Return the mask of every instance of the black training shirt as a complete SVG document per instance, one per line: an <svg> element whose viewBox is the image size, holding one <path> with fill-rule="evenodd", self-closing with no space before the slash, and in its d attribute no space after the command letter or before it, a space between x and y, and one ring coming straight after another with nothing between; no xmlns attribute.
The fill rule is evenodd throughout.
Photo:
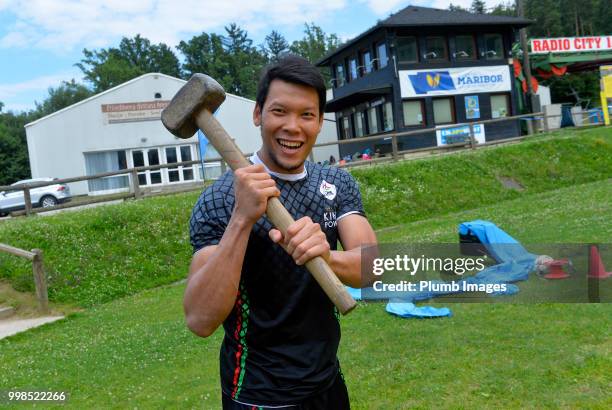
<svg viewBox="0 0 612 410"><path fill-rule="evenodd" d="M223 392L239 402L257 405L286 405L296 403L329 387L338 373L337 350L340 338L340 328L334 306L305 268L297 265L283 249L269 239L268 232L273 227L265 215L253 227L246 251L238 294L234 308L223 324L225 334L220 353L221 384ZM351 213L364 214L359 190L353 178L342 169L305 162L306 177L297 181L288 181L273 176L281 193L281 201L296 220L306 215L320 224L333 251L338 247L337 220ZM205 190L194 207L190 223L190 236L194 252L204 247L218 244L228 223L234 206L233 173L227 172Z"/></svg>

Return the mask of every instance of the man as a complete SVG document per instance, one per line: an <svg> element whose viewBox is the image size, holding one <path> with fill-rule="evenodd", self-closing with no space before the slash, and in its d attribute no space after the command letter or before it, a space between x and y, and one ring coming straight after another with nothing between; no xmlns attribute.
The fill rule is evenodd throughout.
<svg viewBox="0 0 612 410"><path fill-rule="evenodd" d="M191 241L194 251L184 301L188 328L201 337L210 336L221 323L226 331L220 353L223 408L228 409L264 408L339 409L349 408L348 395L336 356L340 337L340 327L334 306L303 265L318 255L325 259L343 283L360 288L360 249L362 245L376 243L376 237L363 212L359 191L352 177L341 169L305 162L322 127L326 93L324 81L317 69L301 57L287 56L266 70L259 84L253 118L254 124L261 129L262 147L251 159L253 165L224 175L204 191L194 208L190 224ZM278 196L297 221L288 228L286 237L273 227L264 215L268 198ZM338 238L345 251L336 251Z"/></svg>

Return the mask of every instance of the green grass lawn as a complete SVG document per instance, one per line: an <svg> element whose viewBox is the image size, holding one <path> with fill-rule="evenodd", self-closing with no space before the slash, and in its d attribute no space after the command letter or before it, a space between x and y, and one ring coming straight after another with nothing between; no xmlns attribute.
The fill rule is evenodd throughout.
<svg viewBox="0 0 612 410"><path fill-rule="evenodd" d="M381 228L408 222L425 221L409 228L422 233L423 240L433 236L444 226L448 233L454 232L452 221L429 230L427 219L457 212L462 209L474 209L504 201L529 198L536 194L584 183L612 179L612 127L600 127L580 130L566 129L550 135L534 137L519 144L489 148L436 158L402 162L351 171L360 182L366 211L374 228ZM122 203L43 217L21 218L0 221L0 242L25 249L40 248L44 251L50 301L89 307L185 278L191 254L187 228L188 219L199 193L193 192ZM16 290L32 292L31 266L26 260L0 253L0 280L7 280ZM539 203L532 206L527 202L521 210L508 210L496 220L505 228L505 221L514 220L516 237L522 240L520 219L524 210L545 213L549 203L543 196ZM560 230L556 238L546 231L543 236L566 241L594 240L555 226ZM503 188L500 177L509 178L523 186L523 191ZM567 214L591 214L580 209L571 209ZM578 233L586 228L576 227Z"/></svg>
<svg viewBox="0 0 612 410"><path fill-rule="evenodd" d="M437 408L611 408L612 335L612 304L524 304L452 304L453 317L433 320L400 319L387 314L380 303L361 303L357 310L341 319L343 335L339 356L355 409ZM75 314L64 320L0 341L0 385L2 389L38 389L70 392L68 408L220 408L218 353L222 331L207 339L196 338L185 329L181 303L184 284L150 290ZM609 181L602 181L516 199L512 201L406 225L380 235L384 241L425 240L435 242L456 241L456 223L478 217L492 219L518 239L527 242L611 241ZM604 285L612 286L611 278Z"/></svg>

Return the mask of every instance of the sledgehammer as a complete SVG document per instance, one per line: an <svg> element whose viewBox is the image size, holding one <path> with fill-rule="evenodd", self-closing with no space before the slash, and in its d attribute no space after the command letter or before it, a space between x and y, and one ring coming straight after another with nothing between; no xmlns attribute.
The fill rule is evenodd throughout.
<svg viewBox="0 0 612 410"><path fill-rule="evenodd" d="M180 138L191 138L199 128L205 133L209 141L233 170L251 165L238 147L212 114L225 101L225 92L221 85L212 78L202 74L194 74L188 82L181 88L161 114L162 123L172 133ZM306 267L327 295L342 314L350 312L357 304L322 257L317 257L306 263ZM292 217L277 197L273 197L268 200L266 214L275 227L285 234L287 229L294 221Z"/></svg>

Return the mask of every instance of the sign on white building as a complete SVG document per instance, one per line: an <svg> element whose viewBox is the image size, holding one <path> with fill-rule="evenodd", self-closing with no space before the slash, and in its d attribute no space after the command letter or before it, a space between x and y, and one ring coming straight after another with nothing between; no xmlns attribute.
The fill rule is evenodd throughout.
<svg viewBox="0 0 612 410"><path fill-rule="evenodd" d="M512 80L509 66L494 66L449 68L433 70L429 69L421 70L399 70L399 78L402 98L408 98L445 95L455 95L475 93L498 92L506 92L511 90Z"/></svg>

